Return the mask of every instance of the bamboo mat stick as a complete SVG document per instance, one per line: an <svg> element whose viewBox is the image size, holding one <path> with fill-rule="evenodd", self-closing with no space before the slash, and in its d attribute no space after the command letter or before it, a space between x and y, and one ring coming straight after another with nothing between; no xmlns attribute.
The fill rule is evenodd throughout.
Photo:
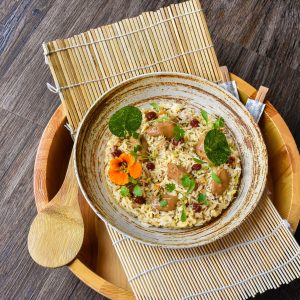
<svg viewBox="0 0 300 300"><path fill-rule="evenodd" d="M117 23L100 27L64 40L58 40L42 45L58 92L63 103L70 126L75 131L89 107L106 91L122 81L141 74L161 71L184 72L200 76L214 82L221 82L221 75L219 66L201 6L198 0L193 0L160 9L155 12L148 12L134 18L123 20ZM244 299L271 288L275 288L300 276L300 267L299 248L269 199L264 195L258 206L242 225L224 238L205 246L191 249L178 250L157 248L144 245L131 240L107 226L110 235L135 295L140 299L217 299Z"/></svg>
<svg viewBox="0 0 300 300"><path fill-rule="evenodd" d="M45 54L55 81L56 86L67 113L68 120L72 129L76 130L80 121L90 106L106 91L120 82L137 75L145 73L162 71L185 72L200 76L215 82L220 81L219 67L200 3L195 0L186 2L162 8L156 12L148 12L134 18L124 20L117 23L100 27L64 40L58 40L44 45Z"/></svg>
<svg viewBox="0 0 300 300"><path fill-rule="evenodd" d="M211 244L198 248L179 250L164 249L146 246L127 239L124 242L123 249L130 248L130 252L143 253L142 257L138 255L133 258L140 262L134 273L127 274L132 285L137 281L145 284L149 284L147 277L151 278L150 282L155 288L153 297L160 297L167 300L167 295L179 300L189 294L200 294L199 298L204 299L209 295L209 299L244 299L271 288L275 288L282 284L290 281L300 275L300 270L295 267L295 274L291 271L291 267L299 266L300 261L299 254L299 246L291 247L290 243L294 245L294 240L276 211L274 211L270 199L264 198L254 212L240 227L224 238ZM168 283L172 282L170 291L164 291L158 283L164 284L164 278L168 278ZM292 259L291 263L285 266L281 264ZM286 236L279 238L284 232ZM279 255L283 250L284 256ZM294 263L295 252L297 257ZM201 288L196 289L200 283ZM153 278L157 281L152 283ZM270 257L266 257L267 252ZM144 274L140 278L139 274ZM269 220L273 220L273 224Z"/></svg>

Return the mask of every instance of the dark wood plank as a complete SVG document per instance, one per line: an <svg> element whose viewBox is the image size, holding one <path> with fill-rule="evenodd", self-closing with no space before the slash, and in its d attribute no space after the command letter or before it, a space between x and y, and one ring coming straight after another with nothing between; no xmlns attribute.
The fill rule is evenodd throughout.
<svg viewBox="0 0 300 300"><path fill-rule="evenodd" d="M260 55L276 60L288 65L293 69L299 68L299 56L300 52L299 41L300 29L299 25L300 11L300 2L292 0L278 1L237 0L227 1L216 1L202 0L205 10L210 30L215 40L222 38L235 44L253 51ZM230 51L230 47L226 50Z"/></svg>
<svg viewBox="0 0 300 300"><path fill-rule="evenodd" d="M203 5L220 64L228 66L229 70L257 87L263 84L270 88L267 98L272 99L272 103L278 110L286 121L294 136L299 148L300 146L300 113L300 105L299 101L300 79L299 59L300 55L300 28L299 24L300 16L300 2L291 0L277 2L273 1L234 0L229 2L225 1L212 1L202 0Z"/></svg>
<svg viewBox="0 0 300 300"><path fill-rule="evenodd" d="M104 299L73 276L67 268L52 270L41 268L32 261L27 250L27 235L30 224L36 213L32 187L33 164L39 139L48 120L59 103L58 96L47 91L45 83L52 82L50 72L44 62L41 43L61 37L71 36L95 27L137 15L144 11L153 10L180 1L118 0L105 1L93 0L84 1L76 0L65 1L59 0L2 0L0 4L0 190L0 299ZM228 66L230 70L257 87L262 83L270 87L269 97L285 119L300 146L300 76L299 71L300 2L292 0L279 1L273 0L220 0L216 1L202 0L210 30L213 38L220 63ZM299 299L300 279L275 291L270 291L256 298L261 299L295 299Z"/></svg>
<svg viewBox="0 0 300 300"><path fill-rule="evenodd" d="M6 173L9 167L24 148L30 137L38 127L35 124L6 111L2 109L0 109L0 166L0 181ZM14 146L12 150L12 145Z"/></svg>

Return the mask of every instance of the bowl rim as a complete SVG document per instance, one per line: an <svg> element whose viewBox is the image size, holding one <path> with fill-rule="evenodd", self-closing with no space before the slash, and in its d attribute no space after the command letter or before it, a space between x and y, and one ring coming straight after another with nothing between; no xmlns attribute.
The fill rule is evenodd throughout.
<svg viewBox="0 0 300 300"><path fill-rule="evenodd" d="M109 89L98 98L93 103L86 112L79 125L75 133L74 149L73 154L74 169L77 181L85 200L97 216L108 226L109 226L125 237L146 245L171 249L185 249L192 248L208 244L226 236L227 235L243 223L246 218L252 213L265 192L265 188L267 179L268 167L268 159L266 146L258 125L253 119L251 115L245 107L243 103L239 101L229 92L221 87L217 84L199 76L178 72L152 72L132 77L121 82ZM260 189L257 194L256 201L252 202L250 207L248 207L247 213L244 217L240 217L232 221L230 228L228 225L225 230L211 238L209 241L195 241L194 243L186 245L169 244L165 244L161 241L157 242L146 241L128 234L121 229L109 223L93 204L86 192L84 188L79 175L77 162L78 150L78 141L86 120L91 112L99 103L104 98L122 86L127 85L134 81L141 79L155 77L157 76L184 77L185 79L194 81L195 82L201 82L213 86L221 91L231 98L249 117L250 125L255 127L262 142L263 153L265 153L264 166L265 173L260 185ZM223 212L219 215L221 216Z"/></svg>

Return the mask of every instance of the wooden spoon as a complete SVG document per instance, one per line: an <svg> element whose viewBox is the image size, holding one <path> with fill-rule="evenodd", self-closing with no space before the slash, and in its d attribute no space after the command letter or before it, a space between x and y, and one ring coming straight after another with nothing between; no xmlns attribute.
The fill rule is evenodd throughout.
<svg viewBox="0 0 300 300"><path fill-rule="evenodd" d="M43 266L53 268L65 265L72 261L77 255L80 250L83 241L84 233L84 225L78 201L78 186L76 181L73 158L73 151L66 175L62 186L57 194L46 207L39 212L31 225L28 237L28 246L29 252L34 261Z"/></svg>

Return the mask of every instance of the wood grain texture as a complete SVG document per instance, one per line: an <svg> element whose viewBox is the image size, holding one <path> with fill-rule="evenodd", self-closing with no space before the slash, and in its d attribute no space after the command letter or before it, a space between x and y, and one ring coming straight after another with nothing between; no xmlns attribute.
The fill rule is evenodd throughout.
<svg viewBox="0 0 300 300"><path fill-rule="evenodd" d="M95 215L85 200L81 193L79 193L79 200L85 224L85 235L83 245L78 257L69 267L73 273L88 285L97 291L113 298L118 297L130 297L129 291L131 291L124 272L114 249L103 222ZM298 158L298 150L291 140L291 134L283 124L283 120L273 106L267 101L266 103L267 107L261 125L262 131L267 143L268 152L270 159L270 168L272 173L268 186L272 199L275 203L277 208L283 217L287 219L292 226L296 229L299 219L300 206L299 198L295 195L300 193L295 184L299 179L300 162ZM61 105L50 120L41 140L39 147L37 156L34 180L35 188L35 200L38 208L42 207L51 199L45 191L41 192L41 188L52 189L51 185L55 181L57 173L53 173L53 166L60 166L53 160L53 156L59 158L59 162L67 159L72 149L72 145L65 149L66 153L62 153L57 143L62 143L62 139L56 134L56 130L62 135L61 128L66 120L63 113L63 106ZM257 91L250 85L231 73L231 78L235 80L239 89L241 100L245 103L249 97L255 98ZM51 173L46 170L51 167L48 161L52 162L51 169ZM286 163L286 168L282 168L283 161ZM51 183L47 187L41 183ZM287 143L290 149L285 148ZM280 154L280 159L275 158ZM290 201L282 201L283 198ZM284 174L280 171L285 170ZM280 132L277 126L281 128Z"/></svg>
<svg viewBox="0 0 300 300"><path fill-rule="evenodd" d="M39 267L31 260L26 247L26 240L29 226L36 213L34 202L32 183L33 165L38 143L44 127L59 104L59 99L46 89L45 82L52 82L50 72L45 64L41 47L42 42L73 35L99 26L137 15L146 10L155 10L161 7L178 1L115 0L107 1L89 0L84 2L77 0L64 1L28 0L11 1L5 0L0 3L0 125L0 216L0 295L5 299L103 299L71 274L68 269L50 270ZM300 18L299 1L253 0L201 0L220 64L227 65L230 71L245 79L256 87L262 84L270 88L268 97L284 118L300 147L300 113L299 26ZM298 280L275 291L270 291L256 298L261 299L299 298L300 281Z"/></svg>
<svg viewBox="0 0 300 300"><path fill-rule="evenodd" d="M74 167L74 161L71 157L64 181L60 189L51 202L40 210L30 226L30 230L28 236L28 249L31 256L37 263L45 267L54 268L66 265L75 259L79 252L83 243L84 231L84 225L78 201L78 186L74 183L76 179ZM39 168L36 162L35 171Z"/></svg>

